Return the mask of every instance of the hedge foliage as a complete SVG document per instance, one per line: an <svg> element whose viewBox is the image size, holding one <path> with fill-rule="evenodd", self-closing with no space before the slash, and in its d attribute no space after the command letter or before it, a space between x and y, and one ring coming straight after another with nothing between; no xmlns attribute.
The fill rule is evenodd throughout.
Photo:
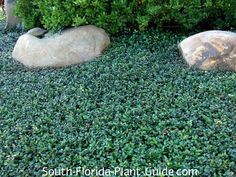
<svg viewBox="0 0 236 177"><path fill-rule="evenodd" d="M150 27L166 28L170 29L171 28L185 30L195 29L197 25L204 28L225 28L236 27L236 15L235 11L236 7L236 0L112 0L114 1L106 0L44 0L17 0L17 14L23 21L27 29L36 26L43 26L48 29L56 30L64 28L68 26L78 26L88 24L94 24L107 30L108 32L113 33L128 31L135 29L144 30Z"/></svg>

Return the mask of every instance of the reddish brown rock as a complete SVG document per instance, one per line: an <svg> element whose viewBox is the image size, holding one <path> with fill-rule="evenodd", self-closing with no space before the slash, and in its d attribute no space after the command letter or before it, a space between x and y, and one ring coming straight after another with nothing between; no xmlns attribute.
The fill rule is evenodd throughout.
<svg viewBox="0 0 236 177"><path fill-rule="evenodd" d="M213 31L208 31L196 34L184 40L179 44L179 48L182 55L185 60L186 60L190 67L198 68L204 70L227 70L236 71L236 33L224 31L215 30Z"/></svg>

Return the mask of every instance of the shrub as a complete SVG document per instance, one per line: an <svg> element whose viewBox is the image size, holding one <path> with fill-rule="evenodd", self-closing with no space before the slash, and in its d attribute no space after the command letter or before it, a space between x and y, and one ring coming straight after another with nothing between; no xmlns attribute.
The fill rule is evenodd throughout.
<svg viewBox="0 0 236 177"><path fill-rule="evenodd" d="M42 13L39 11L38 6L35 0L17 0L16 9L15 9L17 16L19 16L21 19L23 23L25 28L28 29L29 29L36 26L42 26L41 21L42 21L41 16L42 18Z"/></svg>
<svg viewBox="0 0 236 177"><path fill-rule="evenodd" d="M63 0L65 1L57 0L52 1L50 0L17 0L17 14L23 21L26 27L29 28L42 24L45 28L55 30L61 29L70 26L78 26L88 24L93 24L106 29L109 33L114 33L126 31L130 31L135 29L144 30L150 27L166 28L169 29L171 28L185 30L190 30L199 26L206 28L224 28L235 27L236 23L236 15L234 11L236 7L236 0L164 0L116 0L112 1L104 0L96 0L92 1L88 0Z"/></svg>

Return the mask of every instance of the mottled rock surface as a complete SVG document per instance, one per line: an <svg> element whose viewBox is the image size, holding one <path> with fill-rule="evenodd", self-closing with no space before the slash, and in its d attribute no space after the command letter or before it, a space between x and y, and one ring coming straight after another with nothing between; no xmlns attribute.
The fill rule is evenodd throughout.
<svg viewBox="0 0 236 177"><path fill-rule="evenodd" d="M190 67L195 67L204 70L225 70L236 71L236 33L226 31L215 30L211 31L208 31L196 34L184 40L179 44L179 48L182 55L185 60L186 60Z"/></svg>
<svg viewBox="0 0 236 177"><path fill-rule="evenodd" d="M54 35L47 37L42 38L38 38L31 34L30 32L23 35L19 38L14 48L12 55L14 59L22 63L26 66L31 68L50 67L63 67L86 62L92 60L97 57L101 55L104 49L108 47L110 43L110 39L108 35L104 30L91 25L81 26L83 27L72 28L65 30L60 34Z"/></svg>
<svg viewBox="0 0 236 177"><path fill-rule="evenodd" d="M42 37L46 32L47 34L47 31L41 28L37 27L35 28L34 28L28 31L27 33L36 37Z"/></svg>

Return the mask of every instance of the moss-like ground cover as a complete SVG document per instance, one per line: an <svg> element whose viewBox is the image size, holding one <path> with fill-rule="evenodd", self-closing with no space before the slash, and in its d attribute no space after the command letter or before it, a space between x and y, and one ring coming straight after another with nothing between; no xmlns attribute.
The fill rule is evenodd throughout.
<svg viewBox="0 0 236 177"><path fill-rule="evenodd" d="M74 167L85 166L89 168L100 167L108 168L119 167L132 168L159 167L167 167L175 170L181 168L194 168L200 171L199 176L221 176L230 177L235 175L236 169L236 148L235 144L236 116L236 73L229 72L201 71L189 69L180 57L177 48L177 43L186 36L151 31L140 34L136 33L129 35L113 38L112 46L98 60L79 66L74 66L62 69L53 69L31 70L12 60L11 52L19 34L15 32L3 33L1 30L0 35L0 176L42 176L42 168Z"/></svg>

